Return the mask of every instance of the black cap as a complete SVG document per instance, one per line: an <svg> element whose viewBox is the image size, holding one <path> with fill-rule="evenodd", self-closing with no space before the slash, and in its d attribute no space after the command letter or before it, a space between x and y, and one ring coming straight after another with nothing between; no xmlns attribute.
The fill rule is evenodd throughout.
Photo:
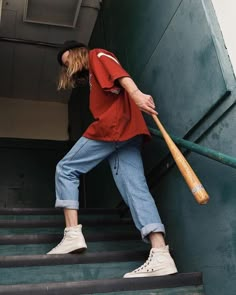
<svg viewBox="0 0 236 295"><path fill-rule="evenodd" d="M62 56L66 51L71 49L84 47L87 48L87 46L85 44L77 42L78 41L72 40L68 40L70 41L65 41L63 45L61 47L58 53L57 58L58 61L60 65L63 65L62 58Z"/></svg>

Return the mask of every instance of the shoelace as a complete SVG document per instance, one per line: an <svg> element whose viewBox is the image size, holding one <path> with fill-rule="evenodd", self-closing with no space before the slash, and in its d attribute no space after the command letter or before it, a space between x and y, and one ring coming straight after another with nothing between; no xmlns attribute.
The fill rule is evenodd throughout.
<svg viewBox="0 0 236 295"><path fill-rule="evenodd" d="M137 272L143 269L149 265L153 257L153 252L151 252L148 258L144 264L138 268L133 271L136 272Z"/></svg>
<svg viewBox="0 0 236 295"><path fill-rule="evenodd" d="M62 244L65 239L68 232L66 229L64 232L64 236L60 243L55 247L54 246L53 250L57 248Z"/></svg>

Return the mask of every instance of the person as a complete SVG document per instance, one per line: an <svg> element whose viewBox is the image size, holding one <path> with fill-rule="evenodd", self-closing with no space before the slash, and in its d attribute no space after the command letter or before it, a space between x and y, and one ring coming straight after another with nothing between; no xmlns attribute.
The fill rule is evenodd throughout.
<svg viewBox="0 0 236 295"><path fill-rule="evenodd" d="M122 197L129 208L136 227L140 232L143 240L151 243L150 255L145 263L138 268L124 275L124 278L154 276L173 274L177 272L175 263L164 240L165 228L161 221L157 208L148 188L144 174L140 150L142 143L151 138L141 111L151 114L157 114L152 96L142 93L130 76L120 63L114 54L104 49L96 48L91 50L85 45L74 40L64 42L58 53L57 58L61 68L59 79L58 89L72 88L88 79L90 86L89 106L95 120L89 126L83 135L57 165L55 178L56 192L56 207L64 208L64 213L66 226L63 240L47 254L61 254L84 251L87 247L82 231L82 225L78 224L79 194L78 189L80 181L80 175L88 172L103 160L107 159L110 165L113 177Z"/></svg>

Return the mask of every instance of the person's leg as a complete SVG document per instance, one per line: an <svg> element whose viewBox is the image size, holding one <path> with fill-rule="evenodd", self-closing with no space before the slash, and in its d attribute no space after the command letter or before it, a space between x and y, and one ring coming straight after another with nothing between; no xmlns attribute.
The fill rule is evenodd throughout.
<svg viewBox="0 0 236 295"><path fill-rule="evenodd" d="M159 232L152 232L148 235L151 245L152 248L160 248L165 246L165 242L164 238L163 233Z"/></svg>
<svg viewBox="0 0 236 295"><path fill-rule="evenodd" d="M64 208L64 214L66 227L72 227L77 225L78 223L78 210L76 209L68 209Z"/></svg>
<svg viewBox="0 0 236 295"><path fill-rule="evenodd" d="M154 201L149 191L144 174L142 161L140 153L140 138L134 138L133 140L129 141L125 144L120 144L117 153L109 156L109 161L111 168L113 167L115 162L119 163L117 172L112 169L113 176L119 190L124 200L129 207L136 227L140 230L143 240L151 243L152 248L148 259L144 265L130 273L128 273L123 277L127 278L132 277L155 276L170 274L177 272L174 262L169 253L168 246L165 246L164 234L165 232L164 226L161 221L159 214Z"/></svg>
<svg viewBox="0 0 236 295"><path fill-rule="evenodd" d="M163 225L153 198L150 193L148 188L144 174L143 165L140 152L141 137L136 137L132 140L130 140L125 143L117 143L117 152L110 155L108 159L115 182L124 200L130 209L135 225L141 233L143 241L149 242L149 234L154 232L161 233L165 233L164 225ZM154 236L153 241L155 244L156 240L156 236ZM118 169L114 170L114 166L118 166ZM161 239L162 234L158 235Z"/></svg>
<svg viewBox="0 0 236 295"><path fill-rule="evenodd" d="M78 188L80 184L80 175L86 173L92 169L97 165L110 154L115 150L114 143L108 142L91 140L85 137L81 137L72 148L58 164L57 163L56 170L55 180L56 192L56 202L55 207L59 207L69 209L79 209Z"/></svg>
<svg viewBox="0 0 236 295"><path fill-rule="evenodd" d="M47 254L64 254L83 250L87 248L82 232L82 224L78 225L79 194L78 188L80 183L80 175L89 171L116 149L114 143L110 142L95 141L82 137L73 147L63 159L57 164L55 177L56 189L56 205L54 206L64 208L64 211L66 227L64 233L64 237L60 243Z"/></svg>

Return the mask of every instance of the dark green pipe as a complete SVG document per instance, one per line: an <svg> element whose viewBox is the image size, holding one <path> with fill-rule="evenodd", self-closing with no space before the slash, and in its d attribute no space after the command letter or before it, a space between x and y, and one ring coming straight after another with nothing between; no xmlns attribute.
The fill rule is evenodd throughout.
<svg viewBox="0 0 236 295"><path fill-rule="evenodd" d="M236 168L236 158L227 155L209 148L204 147L198 144L196 144L190 141L188 141L172 135L170 135L170 136L175 143L182 147L214 160L231 167ZM155 129L149 127L149 129L152 134L162 138L163 139L161 132Z"/></svg>

